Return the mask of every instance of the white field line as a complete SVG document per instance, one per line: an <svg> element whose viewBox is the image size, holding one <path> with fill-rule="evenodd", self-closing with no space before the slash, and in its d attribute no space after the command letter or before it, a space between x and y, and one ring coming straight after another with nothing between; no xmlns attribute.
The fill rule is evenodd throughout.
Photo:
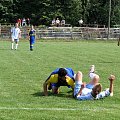
<svg viewBox="0 0 120 120"><path fill-rule="evenodd" d="M108 109L104 108L96 108L92 109L88 108L27 108L23 107L21 108L17 107L19 108L15 107L0 107L0 110L37 110L41 111L45 110L50 111L74 111L79 110L92 111L102 111L100 110L105 111L109 110Z"/></svg>
<svg viewBox="0 0 120 120"><path fill-rule="evenodd" d="M12 108L8 107L0 107L0 110L43 110L54 111L58 110L59 111L68 111L69 110L71 111L74 110L72 111L77 110L79 109L69 108L71 109L67 108L68 109L64 108L26 108L22 107L24 108L11 107Z"/></svg>

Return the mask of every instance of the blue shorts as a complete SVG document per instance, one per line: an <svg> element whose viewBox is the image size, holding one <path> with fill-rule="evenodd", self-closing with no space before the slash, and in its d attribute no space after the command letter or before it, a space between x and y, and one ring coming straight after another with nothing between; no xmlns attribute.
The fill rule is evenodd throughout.
<svg viewBox="0 0 120 120"><path fill-rule="evenodd" d="M59 87L57 83L53 83L52 82L51 87L55 87L59 88L60 86ZM69 88L71 88L71 86L66 86Z"/></svg>
<svg viewBox="0 0 120 120"><path fill-rule="evenodd" d="M34 44L35 42L35 40L30 40L30 44Z"/></svg>
<svg viewBox="0 0 120 120"><path fill-rule="evenodd" d="M52 83L51 86L54 87L58 87L57 84L58 83Z"/></svg>
<svg viewBox="0 0 120 120"><path fill-rule="evenodd" d="M91 84L86 84L86 88L91 89L95 86Z"/></svg>

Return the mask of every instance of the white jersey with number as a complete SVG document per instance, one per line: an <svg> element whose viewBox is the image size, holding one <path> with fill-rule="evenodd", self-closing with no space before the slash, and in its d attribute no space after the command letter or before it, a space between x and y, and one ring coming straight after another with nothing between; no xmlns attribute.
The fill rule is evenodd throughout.
<svg viewBox="0 0 120 120"><path fill-rule="evenodd" d="M19 28L15 28L15 27L11 29L12 37L12 39L19 39L20 29Z"/></svg>
<svg viewBox="0 0 120 120"><path fill-rule="evenodd" d="M81 100L90 100L101 99L105 97L110 96L110 92L109 89L105 89L107 90L101 92L94 98L91 93L92 92L87 91L89 92L85 94L87 95L82 95L84 94L76 96L76 99Z"/></svg>

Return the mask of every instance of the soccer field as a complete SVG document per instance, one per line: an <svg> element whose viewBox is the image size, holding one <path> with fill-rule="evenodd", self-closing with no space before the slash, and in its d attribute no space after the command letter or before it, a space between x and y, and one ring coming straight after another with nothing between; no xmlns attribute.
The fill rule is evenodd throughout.
<svg viewBox="0 0 120 120"><path fill-rule="evenodd" d="M55 42L46 41L48 42L36 42L34 46L34 51L29 51L29 43L21 41L19 43L18 50L11 50L11 45L10 41L0 41L0 102L0 120L119 120L120 118L120 86L119 88L120 82L120 48L115 41L88 41L84 41L68 42L59 41ZM89 68L93 63L96 67L96 72L100 75L101 79L100 81L103 87L103 89L109 86L108 75L113 74L117 77L114 86L114 97L108 97L104 99L92 101L78 101L72 98L72 94L70 89L66 87L61 87L59 95L55 95L43 96L42 89L43 89L42 85L51 72L58 67L70 67L76 72L79 70L83 72L84 77L82 81L89 82L88 75Z"/></svg>

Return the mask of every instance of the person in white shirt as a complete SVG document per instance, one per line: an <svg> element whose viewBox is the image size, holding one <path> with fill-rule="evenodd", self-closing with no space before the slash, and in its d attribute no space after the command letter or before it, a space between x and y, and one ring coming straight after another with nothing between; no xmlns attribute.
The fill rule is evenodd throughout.
<svg viewBox="0 0 120 120"><path fill-rule="evenodd" d="M78 21L80 26L81 28L83 24L83 20L81 19Z"/></svg>
<svg viewBox="0 0 120 120"><path fill-rule="evenodd" d="M58 17L56 20L56 26L59 27L60 25L60 21Z"/></svg>
<svg viewBox="0 0 120 120"><path fill-rule="evenodd" d="M110 84L109 88L104 91L102 91L102 86L99 82L98 84L99 78L99 76L98 75L94 73L94 66L93 64L90 71L90 75L92 72L92 77L93 77L90 83L90 84L94 85L92 86L88 84L86 86L86 83L82 82L82 76L83 78L82 72L79 71L76 75L75 80L74 94L74 98L78 100L92 100L99 99L109 96L113 96L113 81L115 80L115 76L114 75L110 75L108 79L109 79L110 83Z"/></svg>
<svg viewBox="0 0 120 120"><path fill-rule="evenodd" d="M65 24L65 20L63 19L61 22L61 26L63 26L64 28Z"/></svg>
<svg viewBox="0 0 120 120"><path fill-rule="evenodd" d="M56 22L54 18L52 21L52 26L56 26L55 25Z"/></svg>
<svg viewBox="0 0 120 120"><path fill-rule="evenodd" d="M26 19L24 17L22 20L22 26L26 26Z"/></svg>
<svg viewBox="0 0 120 120"><path fill-rule="evenodd" d="M11 48L13 51L14 47L14 42L15 44L15 50L17 50L18 46L19 39L21 36L21 32L19 28L18 27L18 22L17 24L16 22L15 27L11 28L11 35L12 39Z"/></svg>

